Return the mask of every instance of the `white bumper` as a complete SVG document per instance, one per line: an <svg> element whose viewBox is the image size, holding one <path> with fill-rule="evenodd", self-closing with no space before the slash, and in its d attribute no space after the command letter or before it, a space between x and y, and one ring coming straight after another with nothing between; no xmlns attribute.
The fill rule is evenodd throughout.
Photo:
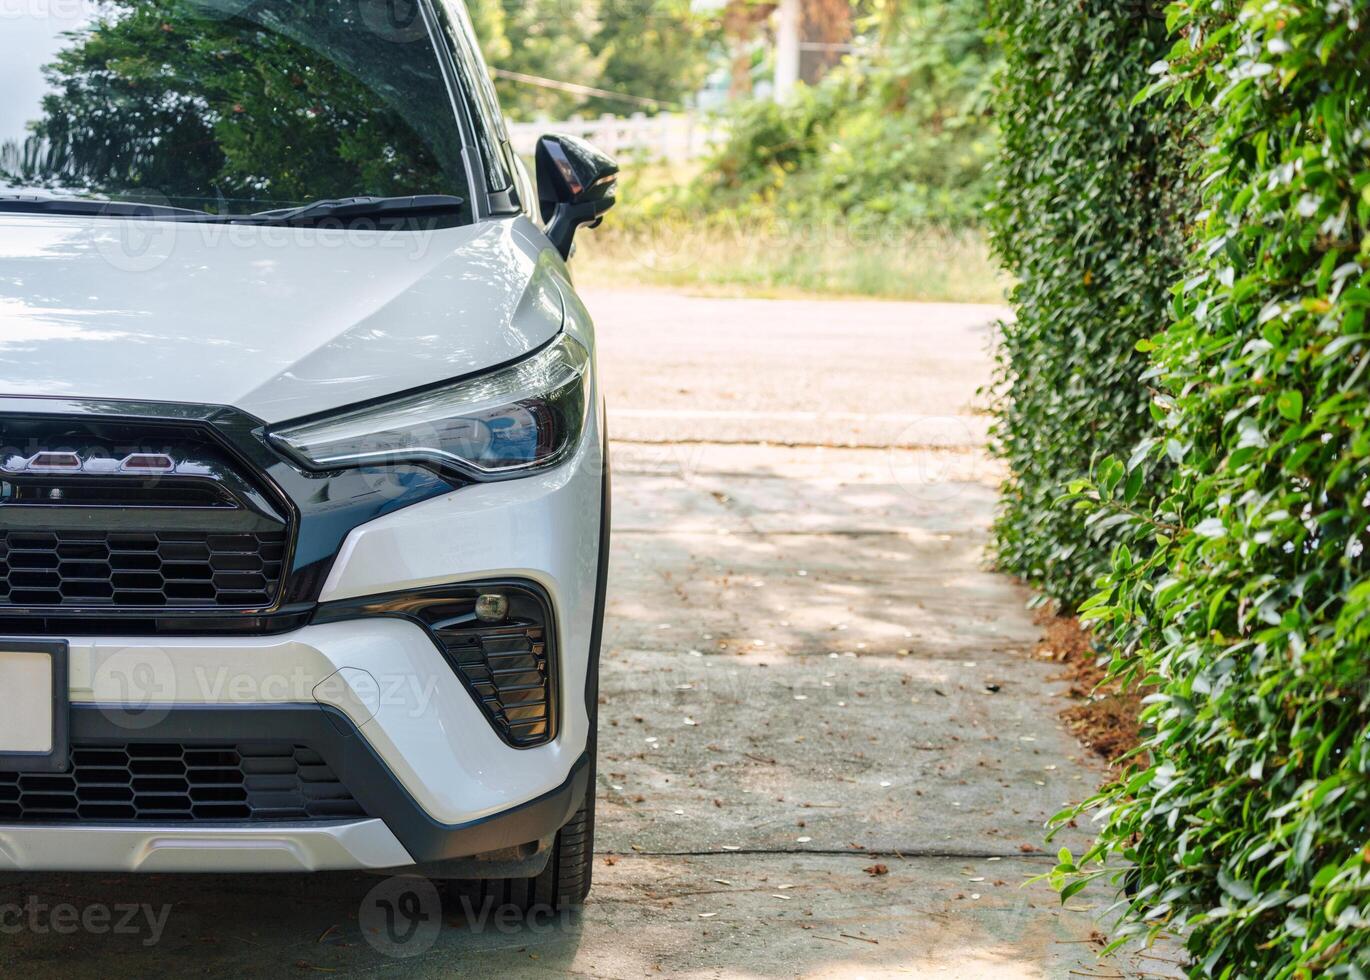
<svg viewBox="0 0 1370 980"><path fill-rule="evenodd" d="M322 826L288 825L251 827L197 828L176 825L73 828L39 826L0 828L0 868L76 872L90 871L159 873L308 872L316 871L397 868L414 863L408 853L381 820L369 820Z"/></svg>
<svg viewBox="0 0 1370 980"><path fill-rule="evenodd" d="M593 417L578 454L558 469L534 478L473 486L392 513L351 532L323 589L322 602L448 583L515 578L533 580L549 593L557 624L559 725L552 743L520 750L503 742L425 631L409 621L379 618L313 625L278 636L69 637L71 703L141 710L128 718L150 719L179 705L262 706L318 702L343 712L430 820L448 827L480 821L561 788L587 748L590 725L585 693L595 612L603 474L598 419ZM140 871L262 871L392 867L414 863L396 837L379 819L327 825L80 826L0 825L0 869Z"/></svg>
<svg viewBox="0 0 1370 980"><path fill-rule="evenodd" d="M459 824L485 817L537 797L561 785L585 748L586 722L574 727L568 716L553 743L529 749L513 749L502 741L427 634L418 625L395 619L371 619L312 626L277 637L157 638L104 639L77 637L70 640L71 702L100 705L117 725L124 721L124 694L131 682L148 695L127 718L130 734L178 706L207 705L246 707L316 702L341 709L428 816L441 824ZM564 715L575 716L575 705L568 703Z"/></svg>

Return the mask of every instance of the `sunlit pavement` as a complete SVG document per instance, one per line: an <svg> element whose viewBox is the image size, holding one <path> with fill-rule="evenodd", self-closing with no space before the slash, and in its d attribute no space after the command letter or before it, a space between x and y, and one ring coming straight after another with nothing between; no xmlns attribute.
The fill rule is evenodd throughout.
<svg viewBox="0 0 1370 980"><path fill-rule="evenodd" d="M1179 969L1173 949L1142 950L1100 963L1096 932L1109 895L1086 890L1063 906L1045 885L1027 883L1052 865L1042 843L1044 819L1095 787L1102 771L1060 726L1054 666L1031 656L1037 637L1022 588L986 569L984 552L999 471L980 451L994 307L703 300L663 293L592 293L615 440L615 539L603 676L597 884L583 917L515 926L490 910L451 905L396 959L360 906L377 877L0 877L0 905L171 908L154 945L151 927L56 930L50 910L16 931L0 921L0 976L145 977L153 969L198 976L379 975L793 976L1168 976ZM1050 847L1082 847L1088 828L1076 828Z"/></svg>

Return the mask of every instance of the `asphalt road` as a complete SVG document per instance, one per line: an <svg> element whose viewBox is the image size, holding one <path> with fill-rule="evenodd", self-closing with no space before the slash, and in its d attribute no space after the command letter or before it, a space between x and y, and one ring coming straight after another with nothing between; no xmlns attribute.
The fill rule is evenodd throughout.
<svg viewBox="0 0 1370 980"><path fill-rule="evenodd" d="M592 294L615 440L615 536L604 666L596 888L582 918L523 926L449 907L413 959L394 959L376 948L377 930L359 910L377 877L211 877L11 876L0 879L0 902L147 908L130 930L22 931L0 938L0 976L132 978L155 972L218 977L341 975L678 977L901 976L981 977L1167 975L1177 969L1173 950L1136 951L1102 965L1094 955L1106 895L1087 889L1062 908L1052 891L1029 880L1052 866L1041 849L1043 820L1096 785L1102 772L1061 726L1053 666L1031 656L1037 636L1021 587L985 569L984 552L999 471L979 452L994 308L911 304L716 300L649 292ZM1078 850L1087 838L1080 828L1061 841Z"/></svg>

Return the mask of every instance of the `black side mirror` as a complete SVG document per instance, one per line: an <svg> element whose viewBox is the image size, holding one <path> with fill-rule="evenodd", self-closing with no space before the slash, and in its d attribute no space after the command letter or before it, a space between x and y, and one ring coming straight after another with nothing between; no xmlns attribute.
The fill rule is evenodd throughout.
<svg viewBox="0 0 1370 980"><path fill-rule="evenodd" d="M536 151L536 165L541 213L546 226L546 234L564 258L569 258L575 233L582 225L597 226L605 213L614 205L619 167L613 159L578 137L561 134L548 134L539 140Z"/></svg>

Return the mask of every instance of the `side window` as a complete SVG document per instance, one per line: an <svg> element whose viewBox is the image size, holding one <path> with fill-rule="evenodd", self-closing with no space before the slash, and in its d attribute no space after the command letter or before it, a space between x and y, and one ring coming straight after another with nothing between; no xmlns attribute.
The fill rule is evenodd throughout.
<svg viewBox="0 0 1370 980"><path fill-rule="evenodd" d="M474 134L487 176L488 189L492 194L511 193L517 199L508 135L496 98L492 81L475 40L469 16L460 0L444 0L445 26L458 71L461 93L475 130Z"/></svg>

